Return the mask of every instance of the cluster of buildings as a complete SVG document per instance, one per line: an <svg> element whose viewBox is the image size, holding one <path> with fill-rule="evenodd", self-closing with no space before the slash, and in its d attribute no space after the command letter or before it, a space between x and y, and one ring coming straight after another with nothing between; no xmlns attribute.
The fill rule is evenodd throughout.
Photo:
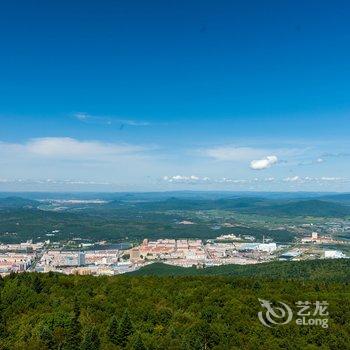
<svg viewBox="0 0 350 350"><path fill-rule="evenodd" d="M344 253L339 250L330 250L332 249L324 250L317 250L313 251L308 249L304 247L299 247L301 248L294 248L290 250L284 252L279 255L279 260L290 260L295 261L309 259L334 259L347 258L347 257Z"/></svg>
<svg viewBox="0 0 350 350"><path fill-rule="evenodd" d="M313 246L311 245L317 246L325 246L323 247L338 245L346 245L350 244L350 242L336 239L332 238L331 236L325 235L322 236L317 233L319 232L312 232L310 236L308 236L301 238L301 242L302 246ZM322 249L320 255L321 258L329 259L346 258L348 257L340 250L328 249ZM300 255L299 253L295 258ZM317 251L317 248L313 249Z"/></svg>
<svg viewBox="0 0 350 350"><path fill-rule="evenodd" d="M34 254L32 253L10 252L3 252L5 253L0 253L0 275L4 275L8 274L12 272L22 272L27 271L30 267L34 258Z"/></svg>
<svg viewBox="0 0 350 350"><path fill-rule="evenodd" d="M161 239L154 241L150 241L146 238L141 245L130 250L130 260L134 263L139 263L158 260L169 262L170 261L177 261L182 266L190 266L204 260L206 257L206 253L203 244L201 240L191 240L183 239L179 240L171 239Z"/></svg>
<svg viewBox="0 0 350 350"><path fill-rule="evenodd" d="M6 252L10 251L17 252L34 252L39 250L43 248L46 242L43 242L33 243L32 240L27 240L29 241L19 243L17 244L0 244L0 252Z"/></svg>
<svg viewBox="0 0 350 350"><path fill-rule="evenodd" d="M273 258L271 254L277 250L277 243L252 243L230 242L217 242L209 241L205 243L201 240L196 240L182 239L178 240L172 239L161 239L154 241L150 241L145 239L141 245L130 249L130 261L134 263L143 264L141 263L155 260L164 262L169 264L186 267L193 266L210 266L226 264L253 264L269 260Z"/></svg>
<svg viewBox="0 0 350 350"><path fill-rule="evenodd" d="M49 241L34 243L30 241L17 244L0 244L0 274L4 275L14 272L34 271L41 272L58 272L66 274L115 275L133 271L153 262L158 261L168 264L185 267L195 266L200 267L215 266L227 264L255 264L272 260L295 260L327 258L347 258L340 250L326 250L324 245L321 249L319 244L335 242L329 237L320 237L315 231L310 236L302 238L300 243L289 246L278 245L270 240L263 239L263 242L256 242L254 237L248 236L223 235L214 240L203 241L196 239L164 239L152 240L144 239L142 244L133 247L120 245L116 247L109 246L104 248L105 242L99 242L75 245L74 251L70 242L63 244Z"/></svg>
<svg viewBox="0 0 350 350"><path fill-rule="evenodd" d="M35 270L38 272L47 272L52 271L67 274L98 275L114 275L132 271L136 269L137 265L131 263L129 259L124 258L125 251L114 249L99 250L77 251L73 251L55 250L53 249L45 251L36 265Z"/></svg>
<svg viewBox="0 0 350 350"><path fill-rule="evenodd" d="M35 259L37 252L41 250L44 246L45 242L33 243L32 241L28 241L17 244L0 244L0 275L4 275L8 274L12 272L22 272L26 271L31 268L32 264Z"/></svg>
<svg viewBox="0 0 350 350"><path fill-rule="evenodd" d="M302 244L312 243L317 244L330 244L335 242L335 241L332 237L328 236L320 236L317 232L313 232L312 231L311 236L307 236L302 238L301 241Z"/></svg>
<svg viewBox="0 0 350 350"><path fill-rule="evenodd" d="M148 239L144 239L141 245L130 250L130 256L134 259L145 259L149 260L169 258L201 258L205 255L202 242L201 240L191 240L183 239L179 240L171 239L161 239L154 241L149 241Z"/></svg>

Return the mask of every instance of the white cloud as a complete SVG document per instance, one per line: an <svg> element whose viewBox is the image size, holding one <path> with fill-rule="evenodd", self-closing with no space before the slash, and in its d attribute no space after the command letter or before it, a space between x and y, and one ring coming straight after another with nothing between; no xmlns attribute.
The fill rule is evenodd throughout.
<svg viewBox="0 0 350 350"><path fill-rule="evenodd" d="M287 177L283 179L283 182L296 182L301 184L310 183L317 183L338 182L346 182L349 180L348 179L340 177L325 177L327 176L319 177L313 177L307 176L303 177L297 176L293 176L291 177Z"/></svg>
<svg viewBox="0 0 350 350"><path fill-rule="evenodd" d="M242 179L237 179L225 178L227 177L213 179L209 177L205 176L206 177L201 177L194 175L187 176L181 175L176 175L174 176L165 176L163 177L163 181L165 181L169 183L192 184L244 184L248 182L250 182L250 180Z"/></svg>
<svg viewBox="0 0 350 350"><path fill-rule="evenodd" d="M164 175L163 180L170 183L190 183L192 184L197 183L201 183L210 182L211 181L209 177L202 177L202 178L195 175L186 176L182 175L176 175L174 176L165 176Z"/></svg>
<svg viewBox="0 0 350 350"><path fill-rule="evenodd" d="M320 180L323 181L339 181L346 180L346 179L339 177L321 177Z"/></svg>
<svg viewBox="0 0 350 350"><path fill-rule="evenodd" d="M251 169L256 170L262 170L270 167L278 162L278 160L277 156L272 155L261 159L251 161L250 166Z"/></svg>
<svg viewBox="0 0 350 350"><path fill-rule="evenodd" d="M288 182L295 182L300 180L300 177L298 176L294 176L292 177L287 177L283 179L283 181Z"/></svg>
<svg viewBox="0 0 350 350"><path fill-rule="evenodd" d="M184 184L182 183L195 184L232 184L244 184L260 182L271 182L275 181L275 178L270 177L266 178L257 179L259 178L249 179L234 179L225 177L221 178L200 177L193 175L188 176L180 175L176 175L174 176L164 176L163 181L170 183L179 183Z"/></svg>

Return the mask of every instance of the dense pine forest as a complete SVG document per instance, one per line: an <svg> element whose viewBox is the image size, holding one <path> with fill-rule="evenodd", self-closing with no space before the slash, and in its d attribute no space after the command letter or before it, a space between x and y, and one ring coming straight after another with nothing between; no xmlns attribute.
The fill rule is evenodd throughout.
<svg viewBox="0 0 350 350"><path fill-rule="evenodd" d="M0 349L122 349L175 349L267 349L350 349L350 292L349 263L339 260L310 265L303 263L289 263L291 267L282 279L278 277L279 264L257 266L258 272L251 267L239 275L223 276L129 276L101 277L27 273L11 275L1 279L1 342ZM259 322L257 314L261 309L258 298L274 301L282 301L290 305L300 300L305 301L327 300L329 304L329 329L318 326L298 326L294 322L269 328ZM263 267L271 269L272 278L260 272Z"/></svg>

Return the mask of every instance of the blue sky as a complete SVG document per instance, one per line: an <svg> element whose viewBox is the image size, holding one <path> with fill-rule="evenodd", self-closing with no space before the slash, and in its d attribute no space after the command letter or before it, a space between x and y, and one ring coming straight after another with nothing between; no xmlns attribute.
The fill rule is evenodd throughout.
<svg viewBox="0 0 350 350"><path fill-rule="evenodd" d="M168 190L181 189L350 191L350 143L349 139L350 87L350 4L345 1L173 1L52 1L12 0L0 4L0 182L0 190Z"/></svg>

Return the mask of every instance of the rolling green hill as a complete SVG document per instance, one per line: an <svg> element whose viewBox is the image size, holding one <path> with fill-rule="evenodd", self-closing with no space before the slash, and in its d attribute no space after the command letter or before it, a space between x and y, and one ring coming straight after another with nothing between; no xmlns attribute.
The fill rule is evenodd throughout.
<svg viewBox="0 0 350 350"><path fill-rule="evenodd" d="M286 216L290 217L301 216L328 217L341 217L350 216L350 206L334 202L315 199L291 201L289 200L271 200L259 198L240 198L212 200L188 200L172 198L164 201L134 204L138 210L159 211L182 210L225 210L234 211L242 213L275 216Z"/></svg>
<svg viewBox="0 0 350 350"><path fill-rule="evenodd" d="M326 201L331 201L348 204L350 203L350 193L342 193L340 194L332 194L320 196L318 199Z"/></svg>
<svg viewBox="0 0 350 350"><path fill-rule="evenodd" d="M284 262L280 261L251 265L225 265L213 267L201 268L199 269L194 267L186 268L159 263L153 263L129 274L140 276L215 276L222 275L229 276L273 278L313 280L342 281L345 282L350 281L350 259L337 259L335 260L314 260L294 262Z"/></svg>
<svg viewBox="0 0 350 350"><path fill-rule="evenodd" d="M86 212L100 214L111 215L111 213L125 212L127 210L131 212L159 212L176 211L221 210L232 211L242 213L275 216L290 216L288 217L301 216L330 217L339 217L350 216L350 206L344 203L348 195L338 196L334 196L322 197L324 200L316 199L290 200L277 199L269 199L257 197L228 198L214 199L200 199L180 198L174 197L163 200L149 201L130 201L123 199L113 200L104 204L90 205L85 208L78 208ZM40 202L34 200L17 197L8 197L6 198L0 198L0 209L38 208ZM75 207L72 204L69 209L74 211ZM338 202L335 198L340 198ZM329 200L324 199L329 198Z"/></svg>
<svg viewBox="0 0 350 350"><path fill-rule="evenodd" d="M255 207L247 210L247 212L263 215L274 215L291 216L289 217L298 216L328 217L344 217L350 215L350 206L342 205L342 204L318 200L314 199L315 200L307 200L277 204L270 204L263 207Z"/></svg>

